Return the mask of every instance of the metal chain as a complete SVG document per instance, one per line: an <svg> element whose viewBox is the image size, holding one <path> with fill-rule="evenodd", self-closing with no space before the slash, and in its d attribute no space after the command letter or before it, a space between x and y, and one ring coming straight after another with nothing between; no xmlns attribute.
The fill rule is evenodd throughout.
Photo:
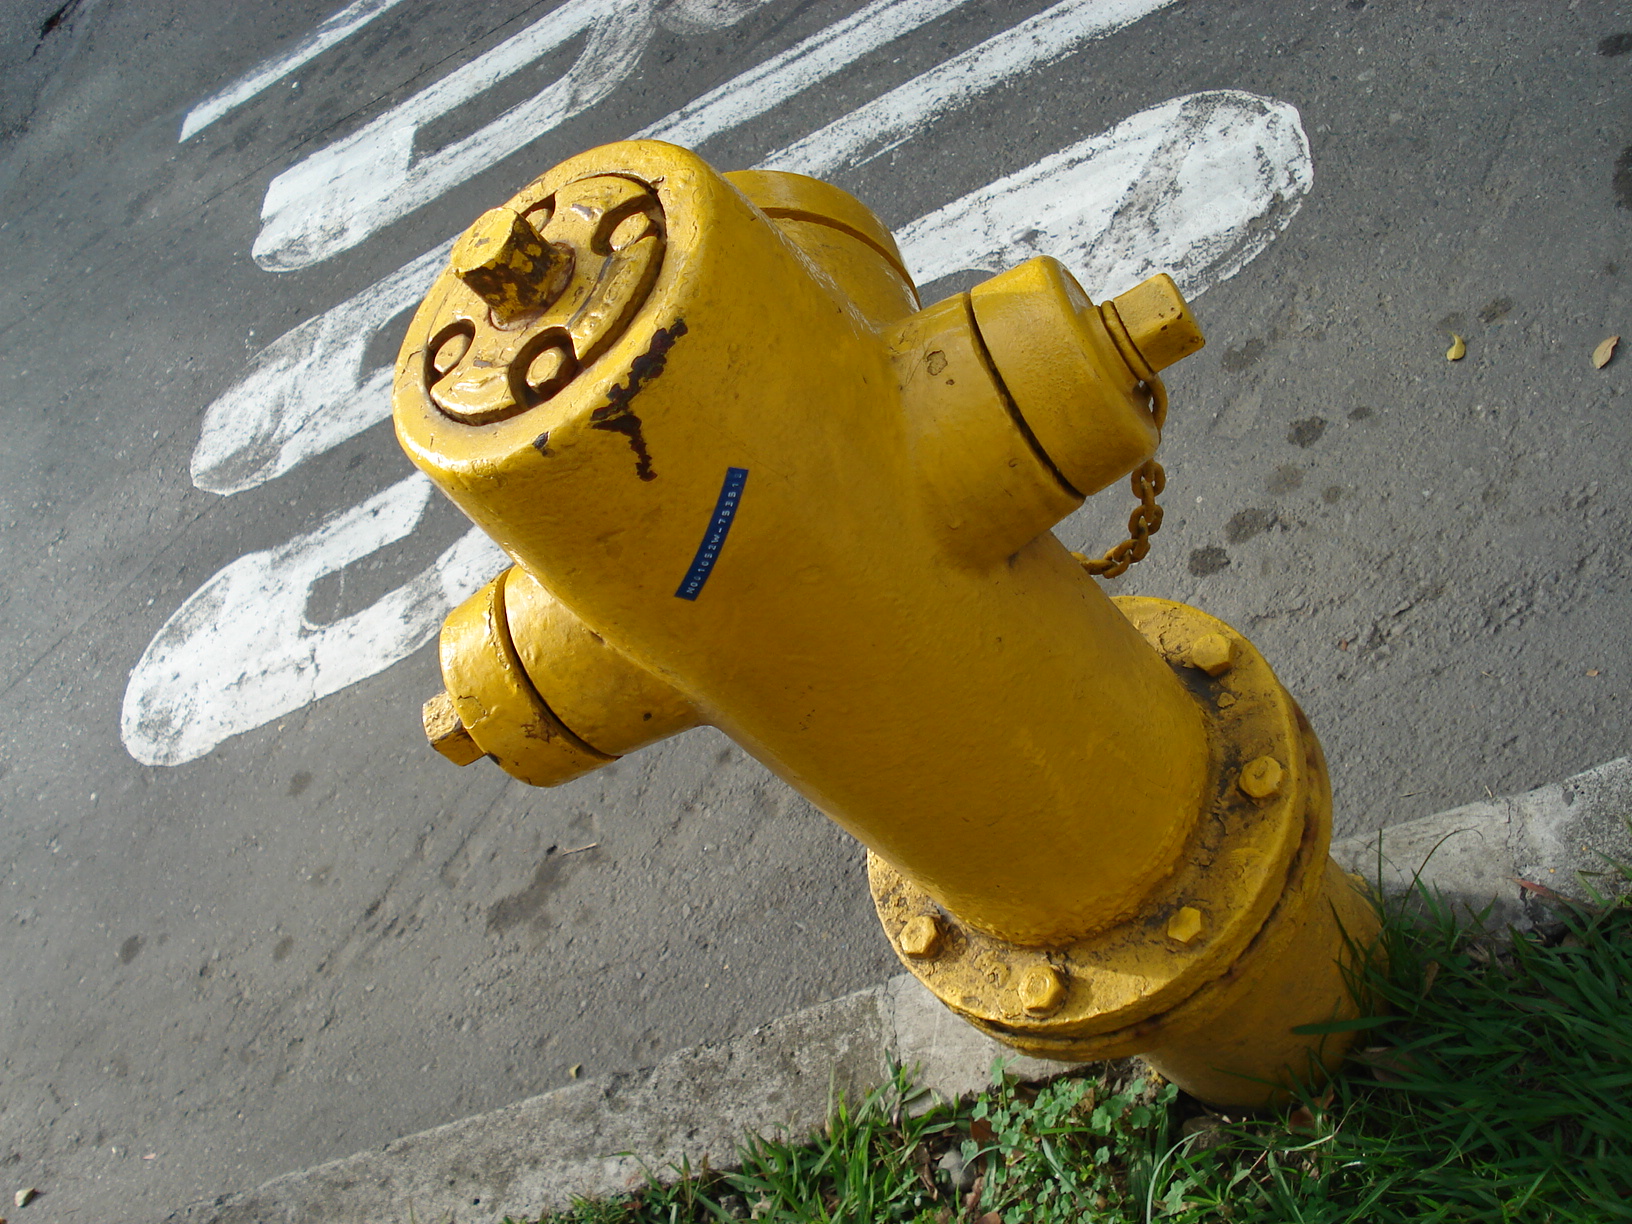
<svg viewBox="0 0 1632 1224"><path fill-rule="evenodd" d="M1107 578L1116 577L1147 556L1150 550L1150 537L1159 530L1163 519L1163 508L1155 501L1165 488L1165 471L1156 460L1150 459L1133 472L1130 483L1139 503L1128 519L1129 537L1096 559L1077 552L1072 554L1090 575ZM1147 368L1139 372L1151 395L1152 415L1159 431L1164 424L1168 406L1165 388L1160 378Z"/></svg>

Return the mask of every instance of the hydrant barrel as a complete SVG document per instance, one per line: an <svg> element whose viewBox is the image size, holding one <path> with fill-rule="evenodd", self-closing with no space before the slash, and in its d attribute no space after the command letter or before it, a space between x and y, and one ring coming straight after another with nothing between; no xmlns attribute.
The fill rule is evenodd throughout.
<svg viewBox="0 0 1632 1224"><path fill-rule="evenodd" d="M813 188L792 223L821 232L802 247L738 188L691 155L668 146L635 143L598 150L547 174L535 191L558 215L610 203L600 231L585 230L574 265L587 282L603 234L630 205L600 182L651 184L637 215L662 245L641 301L573 297L572 287L525 339L456 276L444 276L410 334L397 390L397 425L405 446L456 502L583 623L676 690L823 810L974 927L1025 944L1088 934L1128 916L1171 865L1201 810L1208 756L1202 719L1190 695L1046 528L1078 503L1011 410L998 370L1025 363L1019 319L1031 305L1032 341L1078 352L1074 405L1085 435L1134 434L1099 486L1146 459L1156 431L1128 407L1139 386L1086 297L1052 264L1003 297L1012 335L987 337L966 298L952 314L912 312L913 293L880 226L816 212L832 189ZM457 374L431 383L427 355L450 326L475 329L471 353L544 343L585 308L628 321L561 391L504 419L454 419L443 400L457 393ZM1007 499L1008 466L951 510L925 493L968 462L1025 464L1021 477L1055 499L1031 522L987 549L983 499ZM732 470L746 475L723 547L694 598L677 598ZM1007 452L967 447L975 431L998 434ZM777 175L773 214L799 186ZM622 251L612 250L597 283L617 277Z"/></svg>
<svg viewBox="0 0 1632 1224"><path fill-rule="evenodd" d="M1201 346L1200 329L1165 276L1097 306L1055 260L1035 259L968 292L922 307L890 233L852 197L816 180L761 171L721 176L690 152L658 142L621 142L557 165L472 229L414 319L400 355L394 396L398 438L411 457L517 564L448 621L437 742L455 760L479 750L529 782L561 782L648 741L703 722L719 727L871 849L873 884L886 931L925 983L975 1022L1048 1053L1129 1042L1138 1024L1178 1034L1201 1013L1182 1009L1249 950L1294 879L1321 879L1330 807L1312 733L1251 645L1211 618L1161 601L1112 602L1049 531L1088 495L1148 463L1160 437L1160 369ZM1256 798L1238 785L1243 750L1282 764L1280 788Z"/></svg>

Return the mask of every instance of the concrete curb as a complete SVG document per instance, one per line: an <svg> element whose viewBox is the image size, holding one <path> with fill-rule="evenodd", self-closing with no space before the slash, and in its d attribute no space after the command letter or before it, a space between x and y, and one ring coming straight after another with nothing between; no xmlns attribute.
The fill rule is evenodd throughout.
<svg viewBox="0 0 1632 1224"><path fill-rule="evenodd" d="M1440 895L1477 913L1490 905L1489 925L1498 928L1510 923L1525 928L1546 910L1514 881L1524 878L1576 899L1589 899L1589 885L1601 892L1619 892L1617 877L1604 858L1632 865L1632 835L1626 822L1632 819L1632 758L1621 757L1552 785L1526 793L1468 805L1333 844L1332 855L1340 864L1370 880L1379 880L1385 893L1396 894L1410 888L1415 874Z"/></svg>
<svg viewBox="0 0 1632 1224"><path fill-rule="evenodd" d="M573 1196L604 1197L643 1185L645 1168L659 1173L687 1158L693 1167L730 1165L746 1131L805 1136L823 1123L836 1092L854 1100L886 1079L891 1058L919 1065L921 1085L950 1099L986 1087L996 1059L1027 1079L1058 1075L1065 1065L1021 1057L960 1021L906 974L871 988L779 1019L732 1041L678 1051L648 1070L575 1084L497 1110L400 1139L389 1145L275 1179L253 1191L189 1206L165 1218L177 1224L497 1224L507 1213L521 1220L570 1206Z"/></svg>
<svg viewBox="0 0 1632 1224"><path fill-rule="evenodd" d="M994 1062L1003 1058L1012 1073L1032 1080L1059 1074L1064 1065L1019 1057L956 1019L906 974L873 988L787 1016L732 1041L679 1051L648 1070L575 1084L504 1108L400 1139L386 1146L275 1179L256 1190L186 1207L165 1218L173 1224L497 1224L507 1214L521 1220L570 1206L572 1198L617 1195L643 1183L645 1168L659 1173L684 1159L719 1167L730 1164L745 1131L804 1136L822 1124L834 1093L855 1099L884 1080L890 1062L919 1066L922 1085L949 1098L987 1087ZM1391 893L1410 887L1414 874L1448 898L1477 910L1492 904L1491 921L1526 924L1537 915L1512 877L1530 878L1566 895L1585 896L1586 881L1608 887L1600 854L1632 863L1632 758L1619 759L1530 793L1466 806L1333 845L1334 858L1350 869L1375 880Z"/></svg>

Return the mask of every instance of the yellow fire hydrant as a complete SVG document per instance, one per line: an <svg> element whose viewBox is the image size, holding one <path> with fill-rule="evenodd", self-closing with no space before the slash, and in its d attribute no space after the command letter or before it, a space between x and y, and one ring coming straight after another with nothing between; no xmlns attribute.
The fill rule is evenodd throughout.
<svg viewBox="0 0 1632 1224"><path fill-rule="evenodd" d="M1252 645L1228 626L1184 604L1106 595L1049 530L1091 494L1136 471L1148 498L1165 399L1158 372L1204 343L1172 280L1159 276L1097 307L1055 260L1039 258L924 308L889 232L856 199L820 181L771 171L719 174L690 152L659 142L624 142L568 159L473 225L418 311L399 355L395 428L407 453L516 563L447 617L439 651L446 691L425 705L426 733L457 764L486 756L533 785L556 785L693 725L718 726L868 847L872 889L885 932L910 970L956 1013L1025 1053L1069 1061L1141 1054L1182 1087L1215 1104L1258 1105L1337 1062L1348 1039L1292 1030L1355 1015L1340 961L1375 933L1370 905L1329 859L1330 789L1319 746L1302 713Z"/></svg>

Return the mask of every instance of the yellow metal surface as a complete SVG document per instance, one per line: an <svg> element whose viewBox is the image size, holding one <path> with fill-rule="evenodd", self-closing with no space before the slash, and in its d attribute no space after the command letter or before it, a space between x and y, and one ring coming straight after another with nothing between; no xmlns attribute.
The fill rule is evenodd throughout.
<svg viewBox="0 0 1632 1224"><path fill-rule="evenodd" d="M1232 639L1222 634L1203 634L1192 643L1186 661L1191 666L1206 672L1210 676L1216 677L1222 674L1234 663L1234 645Z"/></svg>
<svg viewBox="0 0 1632 1224"><path fill-rule="evenodd" d="M1266 799L1279 794L1285 779L1285 770L1279 761L1271 756L1262 756L1252 760L1242 769L1238 782L1240 789L1253 799Z"/></svg>
<svg viewBox="0 0 1632 1224"><path fill-rule="evenodd" d="M515 647L530 681L557 719L579 739L610 759L699 725L698 715L687 700L671 686L617 652L602 636L591 630L526 572L517 566L503 576L506 614Z"/></svg>
<svg viewBox="0 0 1632 1224"><path fill-rule="evenodd" d="M613 758L588 746L560 722L543 701L525 672L512 639L505 611L505 574L500 575L447 616L440 639L440 662L449 700L467 735L509 774L535 785L557 785L599 767Z"/></svg>
<svg viewBox="0 0 1632 1224"><path fill-rule="evenodd" d="M910 919L903 928L899 938L899 950L908 957L919 958L933 956L938 954L943 936L942 926L937 916L930 914L922 914Z"/></svg>
<svg viewBox="0 0 1632 1224"><path fill-rule="evenodd" d="M1201 933L1204 924L1201 912L1192 906L1181 906L1168 920L1166 928L1168 937L1182 943L1189 943Z"/></svg>
<svg viewBox="0 0 1632 1224"><path fill-rule="evenodd" d="M436 407L450 419L477 426L496 423L548 401L621 332L651 286L663 258L662 215L656 198L643 183L614 175L590 175L547 195L524 191L504 207L488 211L455 243L449 268L432 292L439 294L438 325L415 357L415 371Z"/></svg>
<svg viewBox="0 0 1632 1224"><path fill-rule="evenodd" d="M721 176L690 152L652 141L595 149L553 168L471 229L413 320L398 363L394 415L404 450L518 565L452 614L443 635L443 675L459 730L438 722L439 741L463 751L459 732L516 776L551 785L700 722L720 727L869 847L873 891L886 932L914 973L959 1013L1023 1049L1053 1057L1149 1048L1202 1083L1185 1043L1217 1022L1243 974L1288 972L1278 957L1335 955L1317 916L1330 807L1318 744L1261 657L1230 628L1181 604L1109 599L1049 531L1091 491L1141 470L1140 544L1159 520L1154 452L1166 403L1156 372L1202 344L1194 319L1166 277L1095 306L1057 262L1040 259L923 308L888 231L850 195L802 176L758 171ZM1288 1008L1340 1006L1317 969ZM1260 1009L1274 1059L1302 1053ZM1264 790L1259 759L1283 772Z"/></svg>
<svg viewBox="0 0 1632 1224"><path fill-rule="evenodd" d="M508 208L496 208L484 214L456 243L450 255L450 270L488 304L493 319L501 325L512 324L531 311L543 310L553 303L565 288L573 272L573 249L554 245L540 235L528 218Z"/></svg>
<svg viewBox="0 0 1632 1224"><path fill-rule="evenodd" d="M1049 964L1039 964L1027 969L1022 977L1017 992L1023 1009L1028 1015L1043 1016L1053 1014L1065 1000L1067 993L1066 984L1060 973Z"/></svg>
<svg viewBox="0 0 1632 1224"><path fill-rule="evenodd" d="M1111 333L1120 340L1125 339L1136 351L1151 371L1159 372L1203 347L1204 341L1193 314L1170 276L1159 273L1117 297L1101 308ZM1132 361L1132 366L1139 368L1140 362Z"/></svg>
<svg viewBox="0 0 1632 1224"><path fill-rule="evenodd" d="M1021 416L1067 486L1081 495L1089 495L1117 481L1154 454L1160 435L1140 378L1121 356L1098 310L1058 261L1040 256L976 286L969 295L978 328L997 373ZM1091 397L1101 410L1086 416L1079 410L1084 397Z"/></svg>

